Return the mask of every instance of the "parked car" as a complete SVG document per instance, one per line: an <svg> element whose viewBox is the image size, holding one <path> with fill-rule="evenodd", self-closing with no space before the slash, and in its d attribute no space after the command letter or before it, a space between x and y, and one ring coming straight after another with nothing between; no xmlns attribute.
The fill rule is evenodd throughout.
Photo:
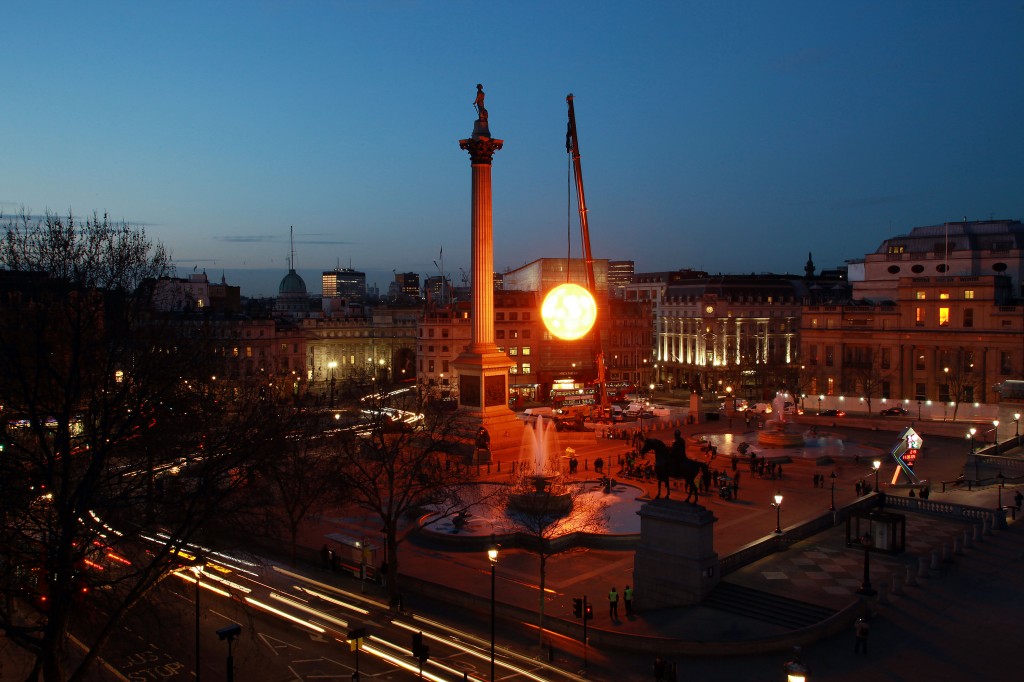
<svg viewBox="0 0 1024 682"><path fill-rule="evenodd" d="M880 416L905 416L909 415L909 411L907 409L900 407L890 407L892 408L887 408L880 411Z"/></svg>
<svg viewBox="0 0 1024 682"><path fill-rule="evenodd" d="M846 414L845 411L836 409L828 409L821 412L821 416L843 417Z"/></svg>

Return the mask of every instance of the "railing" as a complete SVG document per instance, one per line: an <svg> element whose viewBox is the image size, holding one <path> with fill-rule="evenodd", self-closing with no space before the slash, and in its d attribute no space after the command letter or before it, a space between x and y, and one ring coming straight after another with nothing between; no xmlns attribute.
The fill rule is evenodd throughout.
<svg viewBox="0 0 1024 682"><path fill-rule="evenodd" d="M724 576L760 559L779 551L783 551L796 543L842 523L854 512L879 506L880 495L875 493L859 499L833 512L829 512L784 530L783 534L773 534L755 541L722 558L719 565L720 575ZM971 523L983 523L988 518L993 525L1003 525L1005 517L1005 511L963 505L936 500L886 495L884 502L885 508L902 510Z"/></svg>

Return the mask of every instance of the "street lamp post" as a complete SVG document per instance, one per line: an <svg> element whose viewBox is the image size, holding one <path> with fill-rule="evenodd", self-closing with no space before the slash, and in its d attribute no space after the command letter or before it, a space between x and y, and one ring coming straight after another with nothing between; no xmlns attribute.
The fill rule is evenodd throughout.
<svg viewBox="0 0 1024 682"><path fill-rule="evenodd" d="M880 492L879 485L879 480L878 478L881 464L881 460L874 460L872 464L875 476L875 491L876 493Z"/></svg>
<svg viewBox="0 0 1024 682"><path fill-rule="evenodd" d="M998 434L998 428L1000 421L997 419L992 421L993 425L994 441L995 448L994 449L996 455L998 455L1000 451L999 445Z"/></svg>
<svg viewBox="0 0 1024 682"><path fill-rule="evenodd" d="M1019 437L1020 439L1019 430L1019 422L1021 415L1020 413L1014 413L1015 435L1015 444L1019 447Z"/></svg>
<svg viewBox="0 0 1024 682"><path fill-rule="evenodd" d="M1001 471L996 477L998 482L998 502L997 509L1002 510L1002 503L1001 501L1003 488L1005 479L1004 475Z"/></svg>
<svg viewBox="0 0 1024 682"><path fill-rule="evenodd" d="M836 511L835 502L835 481L837 477L833 470L830 475L831 483L831 500L830 511Z"/></svg>
<svg viewBox="0 0 1024 682"><path fill-rule="evenodd" d="M491 546L487 549L487 555L490 562L491 570L491 608L490 667L490 681L494 682L495 678L495 636L496 632L495 603L495 584L496 566L498 559L498 546L492 542Z"/></svg>
<svg viewBox="0 0 1024 682"><path fill-rule="evenodd" d="M858 594L869 596L876 594L871 584L870 575L870 551L873 544L873 539L869 530L859 539L864 549L863 581L861 586L857 591Z"/></svg>
<svg viewBox="0 0 1024 682"><path fill-rule="evenodd" d="M823 395L819 395L818 398L818 414L820 417L822 410L822 404L824 397Z"/></svg>
<svg viewBox="0 0 1024 682"><path fill-rule="evenodd" d="M200 581L203 565L202 563L196 563L191 568L195 578L195 641L194 645L195 649L195 678L196 682L200 682L201 678L200 645L200 618L201 614L200 605L200 592L201 588Z"/></svg>
<svg viewBox="0 0 1024 682"><path fill-rule="evenodd" d="M977 429L973 427L969 429L967 434L970 444L969 452L974 460L975 472L975 481L979 481L979 461L975 452L974 439Z"/></svg>
<svg viewBox="0 0 1024 682"><path fill-rule="evenodd" d="M334 404L335 378L335 369L337 366L337 361L329 361L328 366L330 370L330 406L333 410Z"/></svg>
<svg viewBox="0 0 1024 682"><path fill-rule="evenodd" d="M922 401L923 400L917 400L918 410L918 421L922 420L921 419Z"/></svg>
<svg viewBox="0 0 1024 682"><path fill-rule="evenodd" d="M808 667L801 662L801 648L798 646L793 646L793 659L784 664L783 669L787 676L787 682L806 682L808 678L810 671Z"/></svg>
<svg viewBox="0 0 1024 682"><path fill-rule="evenodd" d="M771 505L776 509L777 515L777 524L776 528L774 532L777 534L782 534L781 523L781 506L783 498L782 494L778 491L774 496L774 503Z"/></svg>

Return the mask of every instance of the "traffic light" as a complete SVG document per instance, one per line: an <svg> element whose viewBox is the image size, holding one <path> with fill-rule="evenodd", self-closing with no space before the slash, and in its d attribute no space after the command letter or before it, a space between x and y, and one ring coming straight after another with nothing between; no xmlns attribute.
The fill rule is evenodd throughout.
<svg viewBox="0 0 1024 682"><path fill-rule="evenodd" d="M576 618L582 618L583 614L583 602L582 598L573 598L573 613Z"/></svg>
<svg viewBox="0 0 1024 682"><path fill-rule="evenodd" d="M589 620L593 619L593 609L591 604L587 602L585 609L585 620Z"/></svg>
<svg viewBox="0 0 1024 682"><path fill-rule="evenodd" d="M412 634L412 654L419 662L421 667L426 663L429 658L429 646L423 644L423 639L422 632L416 632Z"/></svg>

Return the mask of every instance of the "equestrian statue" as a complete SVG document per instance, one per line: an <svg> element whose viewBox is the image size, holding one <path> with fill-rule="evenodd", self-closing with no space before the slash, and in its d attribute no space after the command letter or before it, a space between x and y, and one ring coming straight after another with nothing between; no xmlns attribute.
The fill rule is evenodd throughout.
<svg viewBox="0 0 1024 682"><path fill-rule="evenodd" d="M646 438L640 451L641 455L653 451L655 455L655 473L658 483L656 499L661 497L661 487L664 482L667 500L670 496L670 478L682 478L686 483L688 495L686 501L691 502L691 496L695 504L698 500L698 491L697 476L701 475L706 480L710 480L710 472L707 464L688 458L685 452L685 442L677 429L675 434L676 438L671 449L661 440L654 438Z"/></svg>

